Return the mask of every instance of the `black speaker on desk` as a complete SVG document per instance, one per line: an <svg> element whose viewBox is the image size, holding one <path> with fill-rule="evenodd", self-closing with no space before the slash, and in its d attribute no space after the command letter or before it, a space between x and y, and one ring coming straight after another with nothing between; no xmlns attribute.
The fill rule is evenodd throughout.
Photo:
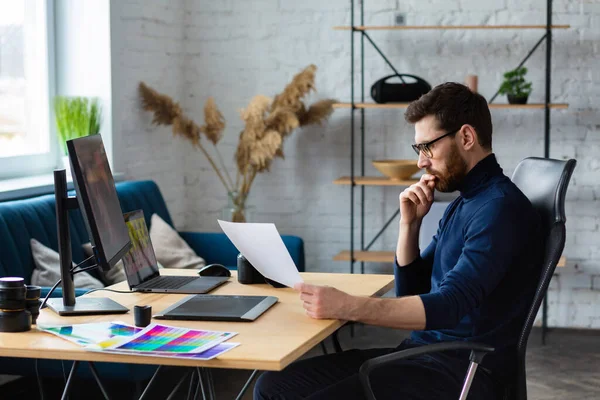
<svg viewBox="0 0 600 400"><path fill-rule="evenodd" d="M244 284L257 284L265 282L263 275L255 269L245 257L240 253L237 257L237 272L238 282Z"/></svg>
<svg viewBox="0 0 600 400"><path fill-rule="evenodd" d="M260 272L256 270L248 260L240 253L237 257L237 268L238 282L244 284L258 284L267 283L276 288L282 288L286 286L267 278L263 276Z"/></svg>

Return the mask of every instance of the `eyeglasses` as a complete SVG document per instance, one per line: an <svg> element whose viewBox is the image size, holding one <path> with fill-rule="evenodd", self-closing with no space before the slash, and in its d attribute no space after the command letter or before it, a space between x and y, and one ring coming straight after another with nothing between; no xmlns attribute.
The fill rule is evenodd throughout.
<svg viewBox="0 0 600 400"><path fill-rule="evenodd" d="M418 156L422 153L428 158L432 158L433 154L430 148L431 145L436 142L446 137L457 133L460 129L459 127L459 129L449 132L431 141L424 143L410 145Z"/></svg>

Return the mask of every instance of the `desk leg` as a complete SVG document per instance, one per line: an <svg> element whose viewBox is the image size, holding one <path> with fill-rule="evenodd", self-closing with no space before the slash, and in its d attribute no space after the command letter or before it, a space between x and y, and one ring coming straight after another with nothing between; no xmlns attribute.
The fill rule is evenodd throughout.
<svg viewBox="0 0 600 400"><path fill-rule="evenodd" d="M65 386L61 399L61 400L65 400L68 398L68 394L71 388L71 387L73 380L74 375L79 363L79 361L74 361Z"/></svg>
<svg viewBox="0 0 600 400"><path fill-rule="evenodd" d="M254 370L245 384L236 398L236 400L241 400L244 394L254 379L258 372L258 370Z"/></svg>
<svg viewBox="0 0 600 400"><path fill-rule="evenodd" d="M106 400L110 400L109 396L106 390L102 384L101 382L98 374L93 363L94 362L88 362L91 371L103 395Z"/></svg>
<svg viewBox="0 0 600 400"><path fill-rule="evenodd" d="M197 370L198 375L199 379L198 385L201 391L203 400L215 400L215 398L212 394L206 374L206 370L207 369L198 367ZM198 393L198 388L196 391L196 397Z"/></svg>
<svg viewBox="0 0 600 400"><path fill-rule="evenodd" d="M40 399L44 399L44 390L41 376L40 375L38 365L39 360L37 359L35 359L35 367L36 377L40 395Z"/></svg>
<svg viewBox="0 0 600 400"><path fill-rule="evenodd" d="M188 393L186 400L195 400L197 395L197 388L196 391L193 396L192 398L193 391L195 387L196 381L195 383L196 371L197 370L193 369L190 376L190 380L189 384Z"/></svg>
<svg viewBox="0 0 600 400"><path fill-rule="evenodd" d="M209 393L209 400L215 400L216 398L214 383L211 370L208 368L204 368L205 375Z"/></svg>
<svg viewBox="0 0 600 400"><path fill-rule="evenodd" d="M139 400L143 400L147 393L148 393L151 386L155 380L159 373L162 368L162 364L161 366L158 366L155 372L146 386L146 387L142 393L142 394L139 399Z"/></svg>
<svg viewBox="0 0 600 400"><path fill-rule="evenodd" d="M163 365L157 367L157 368L138 400L143 400L149 398L157 398L160 392L160 398L168 399L173 399L181 387L191 374L193 379L195 372L193 368L161 366ZM168 386L158 384L157 386L156 382L160 373L161 373L167 377L162 377L168 382ZM174 387L168 395L165 393L175 380L177 378L177 382ZM188 391L188 399L191 395L191 387Z"/></svg>
<svg viewBox="0 0 600 400"><path fill-rule="evenodd" d="M189 372L184 374L183 375L178 382L172 391L166 399L167 400L172 400L183 383L187 378L190 373Z"/></svg>
<svg viewBox="0 0 600 400"><path fill-rule="evenodd" d="M202 393L202 400L216 400L216 396L213 378L212 379L212 374L209 368L205 368L197 367L196 370L199 377L193 399L197 399L200 393ZM235 400L241 400L243 396L255 378L259 371L258 370L254 370L241 390ZM194 374L192 371L192 378L190 384L190 389L188 393L188 400L189 400L194 380Z"/></svg>

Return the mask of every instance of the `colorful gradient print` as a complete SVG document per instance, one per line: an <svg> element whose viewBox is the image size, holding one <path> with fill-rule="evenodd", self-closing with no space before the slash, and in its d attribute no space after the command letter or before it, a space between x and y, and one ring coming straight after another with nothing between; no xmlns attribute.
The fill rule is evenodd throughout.
<svg viewBox="0 0 600 400"><path fill-rule="evenodd" d="M39 329L56 335L62 338L83 346L90 345L97 345L101 343L107 346L121 342L125 338L133 336L143 330L142 329L117 322L101 322L94 323L59 326L38 326Z"/></svg>
<svg viewBox="0 0 600 400"><path fill-rule="evenodd" d="M110 350L123 351L143 352L182 353L198 353L213 347L218 344L234 336L236 333L226 332L195 330L153 324L137 334L129 340L125 341L118 345L110 347ZM103 344L102 348L107 348Z"/></svg>

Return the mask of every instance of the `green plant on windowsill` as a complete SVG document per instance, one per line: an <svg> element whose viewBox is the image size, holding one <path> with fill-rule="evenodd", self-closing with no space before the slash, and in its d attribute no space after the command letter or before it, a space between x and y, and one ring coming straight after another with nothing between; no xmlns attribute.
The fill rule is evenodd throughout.
<svg viewBox="0 0 600 400"><path fill-rule="evenodd" d="M506 94L509 104L526 104L528 97L532 90L532 83L526 81L524 77L527 72L527 67L519 67L515 69L504 73L504 80L501 85L499 91L500 94Z"/></svg>
<svg viewBox="0 0 600 400"><path fill-rule="evenodd" d="M55 98L54 107L58 138L63 154L67 155L66 141L72 139L100 133L102 114L102 110L97 98L59 96Z"/></svg>

